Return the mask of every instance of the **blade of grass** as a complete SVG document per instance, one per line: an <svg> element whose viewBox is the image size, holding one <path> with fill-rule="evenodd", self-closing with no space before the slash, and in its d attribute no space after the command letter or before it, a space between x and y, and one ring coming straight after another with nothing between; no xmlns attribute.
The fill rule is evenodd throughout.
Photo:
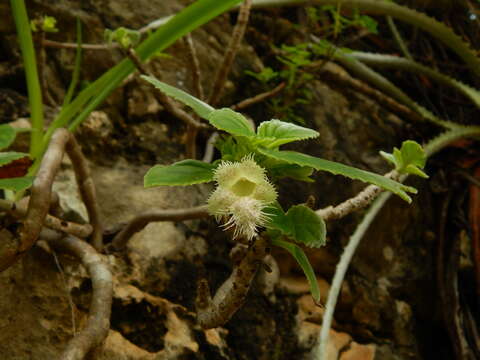
<svg viewBox="0 0 480 360"><path fill-rule="evenodd" d="M77 16L76 22L77 44L74 69L72 76L71 82L70 84L63 102L63 107L67 105L71 102L72 97L78 82L80 74L82 57L82 27L80 19Z"/></svg>
<svg viewBox="0 0 480 360"><path fill-rule="evenodd" d="M30 118L32 129L30 141L30 154L32 158L38 158L41 152L41 148L44 122L43 119L43 106L41 89L38 75L35 52L28 15L26 9L24 0L10 0L11 8L15 23L24 65L27 87L30 109Z"/></svg>

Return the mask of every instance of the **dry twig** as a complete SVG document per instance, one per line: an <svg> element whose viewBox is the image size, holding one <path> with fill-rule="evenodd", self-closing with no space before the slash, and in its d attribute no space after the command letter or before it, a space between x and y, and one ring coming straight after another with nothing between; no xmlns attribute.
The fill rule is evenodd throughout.
<svg viewBox="0 0 480 360"><path fill-rule="evenodd" d="M137 232L142 230L149 222L170 221L179 221L203 218L208 216L207 206L201 206L183 209L161 210L143 213L135 217L116 235L111 244L111 249L114 251L118 251L124 248L131 237Z"/></svg>
<svg viewBox="0 0 480 360"><path fill-rule="evenodd" d="M286 84L284 81L277 86L273 89L263 93L258 94L250 98L243 100L240 102L232 106L231 107L232 110L238 111L262 101L263 101L278 94L279 92L285 88Z"/></svg>
<svg viewBox="0 0 480 360"><path fill-rule="evenodd" d="M229 73L234 59L244 35L248 22L252 0L245 0L241 7L238 15L237 22L234 28L231 39L229 43L221 65L215 77L214 83L208 102L211 106L215 106L220 99L223 91L225 82L228 74Z"/></svg>
<svg viewBox="0 0 480 360"><path fill-rule="evenodd" d="M200 99L204 101L204 93L203 88L201 83L200 66L195 47L192 38L191 33L188 33L185 37L185 42L187 46L188 52L188 60L190 64L190 67L192 71L192 77L193 87L195 91L195 96Z"/></svg>
<svg viewBox="0 0 480 360"><path fill-rule="evenodd" d="M202 279L198 282L196 304L197 312L197 321L203 329L207 329L217 327L226 323L243 304L251 284L257 271L263 260L269 251L268 246L268 240L261 236L256 238L255 242L249 247L245 256L235 265L230 277L220 286L212 300L208 283L206 279Z"/></svg>
<svg viewBox="0 0 480 360"><path fill-rule="evenodd" d="M73 49L77 49L79 44L75 43L61 42L50 40L45 39L44 41L44 45L48 47L58 48ZM80 47L85 50L105 50L109 51L113 48L117 48L121 47L118 44L114 43L112 44L81 44Z"/></svg>
<svg viewBox="0 0 480 360"><path fill-rule="evenodd" d="M72 236L62 237L54 236L50 236L45 240L56 249L65 251L72 254L80 259L81 263L85 267L91 278L93 291L88 318L85 328L80 331L68 344L66 348L60 356L60 360L83 360L88 353L94 348L100 345L107 336L110 326L110 319L113 290L112 276L107 264L99 253L90 245L86 242Z"/></svg>
<svg viewBox="0 0 480 360"><path fill-rule="evenodd" d="M91 235L93 229L90 224L79 224L71 222L66 221L52 215L47 214L44 221L44 226L56 230L82 238L86 238ZM22 202L15 203L4 199L0 199L0 209L7 212L16 218L19 219L23 218L27 212L27 202L22 201Z"/></svg>

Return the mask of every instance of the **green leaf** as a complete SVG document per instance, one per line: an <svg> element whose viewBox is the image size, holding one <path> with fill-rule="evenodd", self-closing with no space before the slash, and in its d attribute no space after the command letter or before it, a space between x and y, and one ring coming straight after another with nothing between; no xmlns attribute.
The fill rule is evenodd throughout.
<svg viewBox="0 0 480 360"><path fill-rule="evenodd" d="M8 164L13 161L16 160L23 158L30 155L25 153L15 152L0 152L0 166L4 166L4 165Z"/></svg>
<svg viewBox="0 0 480 360"><path fill-rule="evenodd" d="M247 119L243 115L228 108L223 108L210 112L206 118L213 126L221 130L223 130L233 135L240 136L254 136L255 134L251 125Z"/></svg>
<svg viewBox="0 0 480 360"><path fill-rule="evenodd" d="M311 209L304 205L297 205L290 208L286 214L284 212L279 203L277 202L264 210L269 215L270 220L266 227L270 230L274 230L285 236L310 247L319 247L325 245L326 239L326 227L324 221Z"/></svg>
<svg viewBox="0 0 480 360"><path fill-rule="evenodd" d="M411 199L406 192L417 193L416 189L397 182L380 175L338 163L292 151L282 151L270 149L258 148L258 151L264 155L277 159L303 166L308 166L318 170L326 171L336 175L339 174L351 178L374 184L399 196L406 201L410 203Z"/></svg>
<svg viewBox="0 0 480 360"><path fill-rule="evenodd" d="M21 191L26 189L32 186L34 178L35 177L18 177L16 178L12 178L0 179L0 189L2 189L14 191Z"/></svg>
<svg viewBox="0 0 480 360"><path fill-rule="evenodd" d="M161 165L157 165L151 168L144 177L144 185L146 188L156 186L179 186L190 185L212 181L214 165L196 160L184 160L168 166Z"/></svg>
<svg viewBox="0 0 480 360"><path fill-rule="evenodd" d="M203 118L207 119L208 115L215 109L209 105L193 96L177 88L160 81L153 77L149 76L141 75L143 79L149 82L162 92L171 97L192 108L197 115Z"/></svg>
<svg viewBox="0 0 480 360"><path fill-rule="evenodd" d="M326 244L326 229L325 222L311 209L304 205L291 206L286 215L288 222L291 224L292 236L296 242L302 243L310 247L314 247L318 248Z"/></svg>
<svg viewBox="0 0 480 360"><path fill-rule="evenodd" d="M314 182L314 180L309 177L313 174L313 169L310 167L304 167L294 164L283 163L282 164L274 165L268 168L269 176L274 179L278 179L288 177L301 181L308 182Z"/></svg>
<svg viewBox="0 0 480 360"><path fill-rule="evenodd" d="M414 141L408 140L402 143L401 149L395 148L394 149L392 154L381 151L380 153L386 160L394 165L396 170L400 173L416 175L425 178L429 177L420 169L424 168L426 161L426 155L421 145Z"/></svg>
<svg viewBox="0 0 480 360"><path fill-rule="evenodd" d="M270 220L266 226L269 229L278 230L282 234L290 237L293 233L292 226L290 223L290 219L287 218L281 206L278 202L276 202L265 208L265 213L269 216Z"/></svg>
<svg viewBox="0 0 480 360"><path fill-rule="evenodd" d="M290 123L279 121L281 120L273 119L261 123L257 130L257 138L263 139L262 145L266 146L268 148L277 147L283 144L295 141L318 137L319 133L311 129L303 127Z"/></svg>
<svg viewBox="0 0 480 360"><path fill-rule="evenodd" d="M313 269L306 255L301 248L294 244L289 242L278 239L272 239L272 244L283 248L289 252L295 259L298 263L302 269L309 283L312 296L316 304L320 304L320 291L316 277Z"/></svg>
<svg viewBox="0 0 480 360"><path fill-rule="evenodd" d="M5 125L0 125L0 150L8 147L12 144L15 139L16 135L16 132L14 128L9 125L3 124Z"/></svg>

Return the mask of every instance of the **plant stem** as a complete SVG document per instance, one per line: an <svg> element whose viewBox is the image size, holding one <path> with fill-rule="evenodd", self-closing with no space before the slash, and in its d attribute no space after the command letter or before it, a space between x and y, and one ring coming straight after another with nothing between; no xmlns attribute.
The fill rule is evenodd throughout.
<svg viewBox="0 0 480 360"><path fill-rule="evenodd" d="M32 158L38 158L41 152L44 121L43 120L43 109L42 94L37 69L36 58L33 43L30 25L26 9L24 0L11 0L10 3L16 27L25 70L30 109L30 114L32 129L30 143L30 154Z"/></svg>
<svg viewBox="0 0 480 360"><path fill-rule="evenodd" d="M333 317L333 314L345 275L351 260L361 240L372 222L392 193L386 192L380 195L372 204L365 216L349 240L348 244L345 248L336 269L334 277L329 292L325 311L319 338L319 345L314 350L314 359L324 360L326 352L330 329Z"/></svg>
<svg viewBox="0 0 480 360"><path fill-rule="evenodd" d="M380 195L373 203L351 237L338 263L329 293L320 333L318 339L317 345L313 350L313 359L325 360L328 337L338 296L348 267L358 245L375 217L392 194L388 191ZM456 129L450 130L433 139L428 143L424 147L427 157L430 157L456 140L466 137L480 136L480 127L476 126L466 126ZM408 177L404 174L399 181L402 182Z"/></svg>
<svg viewBox="0 0 480 360"><path fill-rule="evenodd" d="M80 19L77 16L76 23L77 43L74 70L72 76L71 82L68 89L63 102L63 106L68 105L71 101L73 94L78 83L79 78L81 69L82 55L82 28Z"/></svg>

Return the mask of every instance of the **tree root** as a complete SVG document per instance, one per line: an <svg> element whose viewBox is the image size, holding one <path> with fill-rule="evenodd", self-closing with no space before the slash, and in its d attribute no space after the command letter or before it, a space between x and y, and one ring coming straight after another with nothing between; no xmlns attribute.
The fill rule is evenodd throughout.
<svg viewBox="0 0 480 360"><path fill-rule="evenodd" d="M61 163L65 151L67 151L71 159L82 199L86 206L93 231L94 245L100 250L102 246L102 228L100 223L98 205L96 201L95 191L85 159L72 134L64 128L59 128L53 134L47 150L44 155L32 187L27 209L17 208L12 205L10 209L14 216L27 212L16 234L12 234L6 229L1 232L3 245L0 249L0 271L7 269L32 247L36 241L44 225L60 230L79 235L89 235L91 229L85 226L66 222L48 214L52 198L52 185Z"/></svg>
<svg viewBox="0 0 480 360"><path fill-rule="evenodd" d="M183 209L178 209L160 210L143 213L134 218L115 236L109 248L114 251L119 251L125 247L127 243L134 234L142 230L149 222L170 221L179 221L203 218L208 216L207 207L207 205Z"/></svg>
<svg viewBox="0 0 480 360"><path fill-rule="evenodd" d="M81 263L86 269L91 278L93 291L88 318L86 325L74 338L70 340L66 348L60 356L59 360L83 360L90 350L100 345L107 336L110 326L110 319L113 291L112 275L107 264L99 253L90 245L81 239L71 236L64 237L54 236L50 236L45 240L56 249L67 252L80 259Z"/></svg>

